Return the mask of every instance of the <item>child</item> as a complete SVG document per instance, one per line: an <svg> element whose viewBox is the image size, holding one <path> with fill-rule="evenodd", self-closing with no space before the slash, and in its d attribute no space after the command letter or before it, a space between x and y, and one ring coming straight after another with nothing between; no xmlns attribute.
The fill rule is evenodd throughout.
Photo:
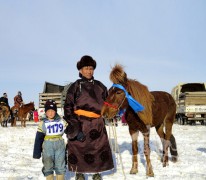
<svg viewBox="0 0 206 180"><path fill-rule="evenodd" d="M64 140L62 137L66 124L66 123L57 113L57 107L55 101L51 100L47 100L45 104L45 108L46 118L43 119L39 124L37 131L34 145L33 158L38 159L40 158L42 153L42 158L43 166L42 171L47 180L53 180L54 178L54 172L55 170L57 180L64 180L64 176L66 171L65 160L65 145Z"/></svg>

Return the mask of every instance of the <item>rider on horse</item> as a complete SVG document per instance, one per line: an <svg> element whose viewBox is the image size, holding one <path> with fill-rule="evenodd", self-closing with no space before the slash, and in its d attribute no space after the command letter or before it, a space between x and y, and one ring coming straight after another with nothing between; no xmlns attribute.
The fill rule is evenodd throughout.
<svg viewBox="0 0 206 180"><path fill-rule="evenodd" d="M18 109L22 106L20 105L23 105L23 102L21 90L20 92L19 90L17 94L14 98L14 107L15 105L16 109Z"/></svg>
<svg viewBox="0 0 206 180"><path fill-rule="evenodd" d="M10 108L8 100L7 93L3 93L3 95L0 99L0 104L8 107L10 111L11 119L13 119L13 114Z"/></svg>

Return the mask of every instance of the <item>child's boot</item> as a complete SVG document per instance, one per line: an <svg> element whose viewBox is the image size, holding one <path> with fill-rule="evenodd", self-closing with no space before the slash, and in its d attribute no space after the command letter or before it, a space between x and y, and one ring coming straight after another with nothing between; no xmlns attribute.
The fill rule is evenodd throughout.
<svg viewBox="0 0 206 180"><path fill-rule="evenodd" d="M56 180L64 180L64 175L56 175Z"/></svg>
<svg viewBox="0 0 206 180"><path fill-rule="evenodd" d="M46 175L46 180L53 180L54 179L54 175L52 174L47 176Z"/></svg>

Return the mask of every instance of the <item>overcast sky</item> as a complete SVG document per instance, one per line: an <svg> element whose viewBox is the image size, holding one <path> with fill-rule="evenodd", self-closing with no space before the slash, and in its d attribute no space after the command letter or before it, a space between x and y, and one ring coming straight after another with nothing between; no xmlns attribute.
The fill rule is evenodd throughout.
<svg viewBox="0 0 206 180"><path fill-rule="evenodd" d="M181 82L206 82L206 0L90 0L0 0L0 95L7 91L9 101L11 106L13 106L13 98L20 89L26 104L33 100L38 107L38 98L43 89L45 81L61 85L75 81L78 77L78 72L76 68L77 61L84 55L91 55L97 62L97 67L95 71L94 77L104 83L108 88L112 85L109 79L109 74L115 63L119 63L123 65L129 78L136 79L147 86L151 90L162 90L170 92L175 85Z"/></svg>

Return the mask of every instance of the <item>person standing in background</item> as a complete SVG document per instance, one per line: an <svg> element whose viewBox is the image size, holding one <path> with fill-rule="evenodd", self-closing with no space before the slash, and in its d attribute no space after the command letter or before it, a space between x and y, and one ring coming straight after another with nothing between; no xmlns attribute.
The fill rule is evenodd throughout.
<svg viewBox="0 0 206 180"><path fill-rule="evenodd" d="M38 116L38 112L36 108L35 111L33 113L34 122L38 122L39 120Z"/></svg>

